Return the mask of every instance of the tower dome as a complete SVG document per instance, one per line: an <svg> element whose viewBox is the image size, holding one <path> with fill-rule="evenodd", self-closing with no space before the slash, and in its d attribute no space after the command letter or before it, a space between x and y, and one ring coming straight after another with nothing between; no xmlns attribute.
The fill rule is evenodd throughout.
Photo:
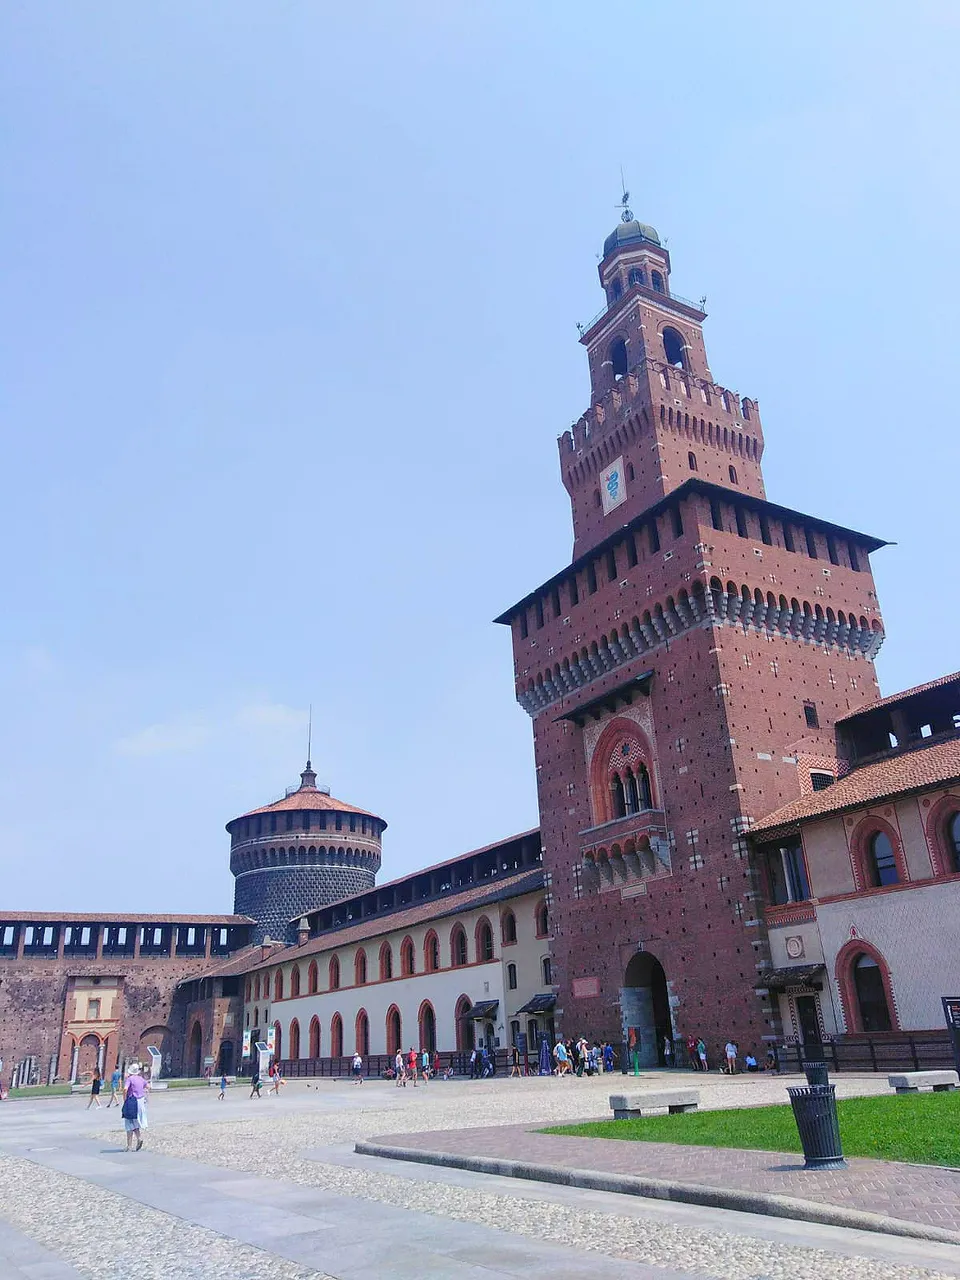
<svg viewBox="0 0 960 1280"><path fill-rule="evenodd" d="M235 912L255 919L254 941L261 941L267 936L282 941L296 942L296 919L318 907L372 888L381 863L381 836L388 823L376 815L332 797L328 788L319 788L309 759L298 786L276 802L249 811L225 825L231 839L231 870L235 877Z"/></svg>
<svg viewBox="0 0 960 1280"><path fill-rule="evenodd" d="M607 256L621 246L645 241L660 246L661 242L656 229L633 218L629 210L625 210L624 217L614 230L604 241L603 250L603 257Z"/></svg>

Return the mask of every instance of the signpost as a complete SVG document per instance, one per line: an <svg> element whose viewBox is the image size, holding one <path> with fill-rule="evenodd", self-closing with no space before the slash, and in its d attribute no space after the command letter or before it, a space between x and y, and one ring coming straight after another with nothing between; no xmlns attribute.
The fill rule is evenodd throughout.
<svg viewBox="0 0 960 1280"><path fill-rule="evenodd" d="M942 997L942 1003L947 1029L950 1036L951 1044L958 1072L960 1072L960 997Z"/></svg>
<svg viewBox="0 0 960 1280"><path fill-rule="evenodd" d="M160 1078L162 1070L162 1055L160 1051L157 1047L150 1045L147 1050L150 1057L151 1068L150 1073L150 1081L152 1089L161 1088L166 1088L166 1082L161 1083Z"/></svg>

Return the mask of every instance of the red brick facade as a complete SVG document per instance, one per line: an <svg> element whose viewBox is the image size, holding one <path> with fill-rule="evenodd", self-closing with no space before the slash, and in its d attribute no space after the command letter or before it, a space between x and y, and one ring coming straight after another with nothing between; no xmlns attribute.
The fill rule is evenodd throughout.
<svg viewBox="0 0 960 1280"><path fill-rule="evenodd" d="M608 238L600 273L611 305L584 333L596 402L560 443L562 477L572 500L577 560L497 620L512 625L517 698L533 717L544 864L549 876L558 1016L565 1033L618 1039L629 1025L641 1028L643 1062L655 1062L665 1036L704 1035L714 1057L727 1037L756 1050L779 1031L775 1006L754 994L756 971L768 961L762 912L744 833L752 822L810 789L809 768L837 770L833 721L878 696L872 659L884 634L867 557L882 542L765 501L760 465L763 443L756 404L718 388L710 376L701 329L704 312L641 284L638 262L659 266L662 288L669 289L669 261L650 228ZM600 987L596 999L573 995ZM641 765L650 783L643 797Z"/></svg>

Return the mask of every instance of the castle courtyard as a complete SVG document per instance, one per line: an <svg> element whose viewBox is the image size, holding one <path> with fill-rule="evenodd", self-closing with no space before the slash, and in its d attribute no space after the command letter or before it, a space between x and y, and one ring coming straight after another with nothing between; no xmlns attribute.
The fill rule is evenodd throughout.
<svg viewBox="0 0 960 1280"><path fill-rule="evenodd" d="M360 1155L353 1150L358 1141L445 1132L454 1148L461 1146L450 1131L532 1127L605 1115L608 1095L625 1083L619 1073L591 1080L540 1078L440 1082L399 1089L391 1082L294 1081L257 1101L241 1081L220 1102L213 1087L154 1093L145 1148L126 1153L118 1109L86 1110L87 1095L8 1102L2 1111L0 1185L4 1206L0 1235L0 1270L5 1278L144 1280L254 1276L269 1280L346 1279L381 1275L481 1280L536 1274L571 1280L611 1273L632 1280L715 1277L719 1280L785 1280L808 1276L849 1280L919 1280L960 1275L960 1245L537 1182ZM696 1078L704 1109L782 1102L789 1077ZM836 1082L840 1097L887 1092L884 1077L845 1075ZM648 1144L598 1142L599 1147L630 1150L641 1170ZM732 1181L742 1152L713 1152L729 1160ZM664 1077L648 1075L635 1082L642 1089L660 1086ZM675 1072L676 1084L694 1084L693 1076Z"/></svg>

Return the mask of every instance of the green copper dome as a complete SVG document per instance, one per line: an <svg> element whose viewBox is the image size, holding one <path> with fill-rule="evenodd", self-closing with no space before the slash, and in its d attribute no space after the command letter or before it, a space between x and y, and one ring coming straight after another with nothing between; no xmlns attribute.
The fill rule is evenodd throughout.
<svg viewBox="0 0 960 1280"><path fill-rule="evenodd" d="M646 241L660 246L661 242L657 232L653 227L632 219L625 221L621 221L616 228L604 241L603 251L604 257L615 251L619 246Z"/></svg>

